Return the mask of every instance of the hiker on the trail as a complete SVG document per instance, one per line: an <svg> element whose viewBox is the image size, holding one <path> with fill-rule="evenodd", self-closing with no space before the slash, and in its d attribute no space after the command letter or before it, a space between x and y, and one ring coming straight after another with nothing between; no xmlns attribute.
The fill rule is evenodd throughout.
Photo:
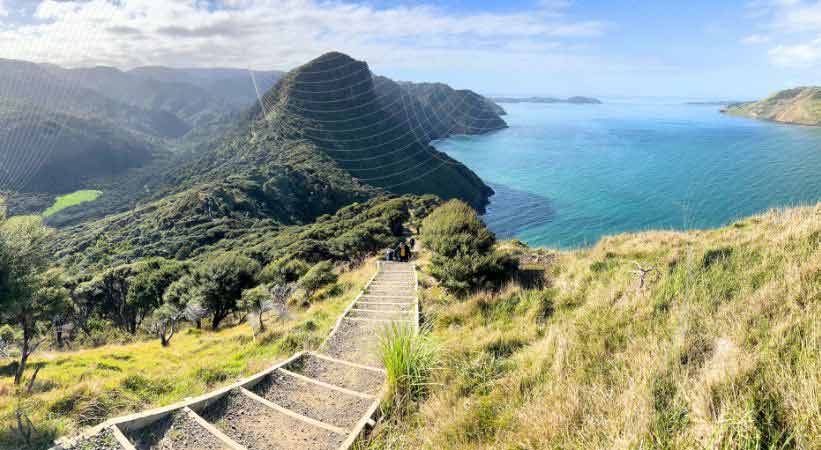
<svg viewBox="0 0 821 450"><path fill-rule="evenodd" d="M399 260L402 262L407 262L408 258L408 249L405 243L403 241L399 246Z"/></svg>
<svg viewBox="0 0 821 450"><path fill-rule="evenodd" d="M393 261L394 257L394 249L392 248L388 248L387 250L386 248L386 253L385 257L386 261Z"/></svg>
<svg viewBox="0 0 821 450"><path fill-rule="evenodd" d="M412 251L415 247L415 242L416 244L415 238L411 237L409 241L409 246L411 250Z"/></svg>

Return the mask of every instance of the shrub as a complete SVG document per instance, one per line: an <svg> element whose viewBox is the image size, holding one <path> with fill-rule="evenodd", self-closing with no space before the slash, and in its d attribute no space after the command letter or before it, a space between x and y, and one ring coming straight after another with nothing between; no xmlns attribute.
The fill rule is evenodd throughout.
<svg viewBox="0 0 821 450"><path fill-rule="evenodd" d="M296 282L311 269L310 265L302 260L281 258L266 266L260 273L258 278L261 283L270 284L277 284L282 285Z"/></svg>
<svg viewBox="0 0 821 450"><path fill-rule="evenodd" d="M420 238L423 244L434 253L447 257L454 257L460 253L467 254L485 254L491 251L495 241L495 236L478 217L476 213L470 206L459 200L452 200L437 208L423 221L422 232Z"/></svg>
<svg viewBox="0 0 821 450"><path fill-rule="evenodd" d="M506 279L515 271L517 264L510 255L494 250L495 236L478 217L475 211L469 205L457 200L448 202L435 210L423 221L422 232L420 238L424 245L434 253L430 271L447 289L459 293L463 293L469 290L497 285Z"/></svg>
<svg viewBox="0 0 821 450"><path fill-rule="evenodd" d="M323 261L313 266L299 281L299 286L306 291L306 296L310 298L319 289L337 280L337 276L333 271L333 266L330 261Z"/></svg>

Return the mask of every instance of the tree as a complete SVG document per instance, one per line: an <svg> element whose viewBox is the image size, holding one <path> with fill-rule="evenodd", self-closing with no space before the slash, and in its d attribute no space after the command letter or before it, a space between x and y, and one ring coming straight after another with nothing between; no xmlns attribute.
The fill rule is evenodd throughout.
<svg viewBox="0 0 821 450"><path fill-rule="evenodd" d="M333 264L329 261L322 261L313 266L298 282L299 286L304 289L308 298L312 297L315 292L326 285L334 282L337 280L337 276L333 271Z"/></svg>
<svg viewBox="0 0 821 450"><path fill-rule="evenodd" d="M160 338L162 347L169 346L171 340L176 332L178 322L183 318L183 313L172 305L166 303L154 311L151 318L152 323L150 329Z"/></svg>
<svg viewBox="0 0 821 450"><path fill-rule="evenodd" d="M179 310L187 311L186 318L191 321L196 323L197 328L201 328L202 319L206 317L208 312L203 303L202 290L191 275L185 275L171 284L166 290L163 296L163 302L170 305Z"/></svg>
<svg viewBox="0 0 821 450"><path fill-rule="evenodd" d="M4 221L0 226L0 323L18 327L22 335L19 339L20 357L14 379L16 386L21 383L30 357L50 335L50 330L55 317L65 312L69 305L68 295L62 270L49 269L49 256L46 250L48 241L52 236L52 232L43 226L40 218L24 217Z"/></svg>
<svg viewBox="0 0 821 450"><path fill-rule="evenodd" d="M231 313L237 309L237 303L242 296L243 291L254 286L256 276L260 269L260 265L255 261L236 252L228 252L210 258L194 272L194 278L202 297L202 305L209 310L212 315L212 329L216 330L222 321Z"/></svg>
<svg viewBox="0 0 821 450"><path fill-rule="evenodd" d="M0 359L6 358L10 358L11 354L10 352L15 338L14 330L8 325L0 326Z"/></svg>
<svg viewBox="0 0 821 450"><path fill-rule="evenodd" d="M172 303L165 303L158 308L152 313L149 330L155 334L160 338L162 347L167 347L178 329L178 325L185 320L194 321L199 322L208 312L196 302L192 302L181 308Z"/></svg>
<svg viewBox="0 0 821 450"><path fill-rule="evenodd" d="M265 312L275 311L279 318L285 317L287 313L287 302L293 292L293 285L277 285L270 287L260 285L255 288L244 291L240 304L240 307L247 312L249 321L256 337L257 331L264 332L265 328L263 317Z"/></svg>
<svg viewBox="0 0 821 450"><path fill-rule="evenodd" d="M181 263L161 258L150 258L130 264L122 265L106 270L79 286L74 292L75 296L82 298L81 304L92 304L105 316L112 320L117 326L133 334L137 332L143 320L162 304L162 298L166 289L184 273L185 267Z"/></svg>

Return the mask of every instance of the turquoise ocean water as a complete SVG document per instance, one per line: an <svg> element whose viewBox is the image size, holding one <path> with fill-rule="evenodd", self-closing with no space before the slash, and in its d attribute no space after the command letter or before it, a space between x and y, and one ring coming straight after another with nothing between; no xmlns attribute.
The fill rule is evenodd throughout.
<svg viewBox="0 0 821 450"><path fill-rule="evenodd" d="M608 100L604 105L565 105L505 104L509 129L483 136L460 136L436 142L434 146L466 164L496 190L484 219L500 238L517 237L533 245L566 248L591 245L606 234L653 229L683 229L717 227L773 207L813 204L821 200L821 128L784 125L725 116L718 112L718 106L685 104L683 100Z"/></svg>

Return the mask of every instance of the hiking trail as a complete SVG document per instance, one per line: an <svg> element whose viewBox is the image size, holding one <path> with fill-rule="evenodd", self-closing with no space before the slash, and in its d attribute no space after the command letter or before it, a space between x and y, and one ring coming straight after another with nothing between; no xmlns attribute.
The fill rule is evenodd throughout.
<svg viewBox="0 0 821 450"><path fill-rule="evenodd" d="M418 280L414 263L380 262L375 274L340 317L327 339L316 352L301 352L267 370L211 393L160 409L109 420L73 439L60 442L53 450L344 450L351 448L366 426L373 425L373 419L385 391L385 375L378 352L380 330L394 323L406 324L419 330Z"/></svg>

